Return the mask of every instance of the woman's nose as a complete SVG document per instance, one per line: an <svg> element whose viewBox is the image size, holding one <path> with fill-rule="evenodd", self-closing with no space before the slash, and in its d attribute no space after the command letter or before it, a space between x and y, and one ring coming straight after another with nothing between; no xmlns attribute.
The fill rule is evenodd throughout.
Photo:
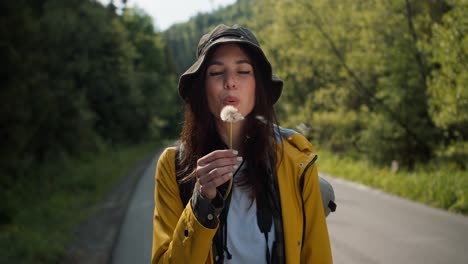
<svg viewBox="0 0 468 264"><path fill-rule="evenodd" d="M236 89L237 87L237 82L236 77L234 73L228 72L227 74L226 72L225 83L225 88L228 89Z"/></svg>

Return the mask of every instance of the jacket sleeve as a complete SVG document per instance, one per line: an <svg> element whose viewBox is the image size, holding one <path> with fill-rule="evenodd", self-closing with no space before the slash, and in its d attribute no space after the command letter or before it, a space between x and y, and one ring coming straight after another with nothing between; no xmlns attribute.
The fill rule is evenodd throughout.
<svg viewBox="0 0 468 264"><path fill-rule="evenodd" d="M305 174L304 190L303 195L306 220L304 243L301 255L301 263L316 263L325 264L332 263L332 256L328 231L327 225L321 199L317 167L314 163L308 170L307 176Z"/></svg>
<svg viewBox="0 0 468 264"><path fill-rule="evenodd" d="M179 190L175 175L175 162L174 164L175 153L175 149L167 148L161 155L157 165L155 179L155 190L154 194L155 202L153 225L152 263L209 263L212 258L211 247L211 242L216 232L217 226L213 229L204 227L196 218L192 210L190 202L184 208L179 194Z"/></svg>

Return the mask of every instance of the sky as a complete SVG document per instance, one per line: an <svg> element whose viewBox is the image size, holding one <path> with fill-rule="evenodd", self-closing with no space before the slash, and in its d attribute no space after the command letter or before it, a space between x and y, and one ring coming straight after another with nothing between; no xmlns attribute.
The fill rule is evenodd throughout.
<svg viewBox="0 0 468 264"><path fill-rule="evenodd" d="M127 0L127 6L131 7L136 5L142 9L152 17L155 27L159 30L163 31L175 23L179 23L188 21L190 17L194 16L198 13L203 12L209 12L236 2L236 0ZM104 4L108 4L110 0L97 0ZM113 2L117 5L121 2L117 0Z"/></svg>

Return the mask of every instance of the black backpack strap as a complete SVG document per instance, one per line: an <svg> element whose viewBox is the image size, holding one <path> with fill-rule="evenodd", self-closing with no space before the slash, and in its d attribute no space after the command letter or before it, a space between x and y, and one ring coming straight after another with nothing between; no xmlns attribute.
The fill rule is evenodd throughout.
<svg viewBox="0 0 468 264"><path fill-rule="evenodd" d="M318 158L318 157L316 154L313 159L307 164L305 169L300 177L299 186L300 192L302 199L302 207L303 227L302 234L301 251L302 249L304 244L306 225L305 205L305 204L303 196L304 183L305 179L305 174L309 167L315 163Z"/></svg>
<svg viewBox="0 0 468 264"><path fill-rule="evenodd" d="M257 223L260 230L265 236L266 246L265 256L266 258L267 264L271 264L271 255L269 247L268 237L268 233L270 232L271 227L273 224L273 217L271 205L268 198L269 194L267 189L265 191L259 194L257 198ZM264 180L264 186L268 186L269 182L268 181L268 177L262 177L266 179L266 184Z"/></svg>

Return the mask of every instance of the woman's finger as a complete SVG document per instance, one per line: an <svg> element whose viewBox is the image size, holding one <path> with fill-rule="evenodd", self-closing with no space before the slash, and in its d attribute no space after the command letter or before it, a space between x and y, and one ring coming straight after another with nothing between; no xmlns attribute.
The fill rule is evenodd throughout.
<svg viewBox="0 0 468 264"><path fill-rule="evenodd" d="M199 175L199 178L200 184L205 184L210 181L212 181L217 178L222 177L227 174L229 173L233 173L238 167L238 165L229 165L227 166L219 167L212 170L205 174L201 175Z"/></svg>
<svg viewBox="0 0 468 264"><path fill-rule="evenodd" d="M213 179L205 183L204 184L200 183L200 191L203 195L208 192L212 192L212 191L216 192L216 188L220 186L231 179L233 175L233 173L231 172L229 172Z"/></svg>
<svg viewBox="0 0 468 264"><path fill-rule="evenodd" d="M228 149L223 150L216 150L210 153L199 159L198 158L197 165L203 167L212 162L215 160L225 158L230 158L237 157L238 152L235 150Z"/></svg>
<svg viewBox="0 0 468 264"><path fill-rule="evenodd" d="M221 168L231 166L235 166L239 164L242 160L242 157L232 157L230 158L223 158L217 159L209 163L204 166L198 166L197 169L197 174L200 175L208 174L212 171L218 169L216 168Z"/></svg>
<svg viewBox="0 0 468 264"><path fill-rule="evenodd" d="M237 156L238 152L231 150L216 150L206 155L198 160L197 163L196 173L201 192L203 196L211 199L215 196L217 191L216 188L224 183L229 180L232 176L234 171L238 168L238 164L242 161L242 158Z"/></svg>

